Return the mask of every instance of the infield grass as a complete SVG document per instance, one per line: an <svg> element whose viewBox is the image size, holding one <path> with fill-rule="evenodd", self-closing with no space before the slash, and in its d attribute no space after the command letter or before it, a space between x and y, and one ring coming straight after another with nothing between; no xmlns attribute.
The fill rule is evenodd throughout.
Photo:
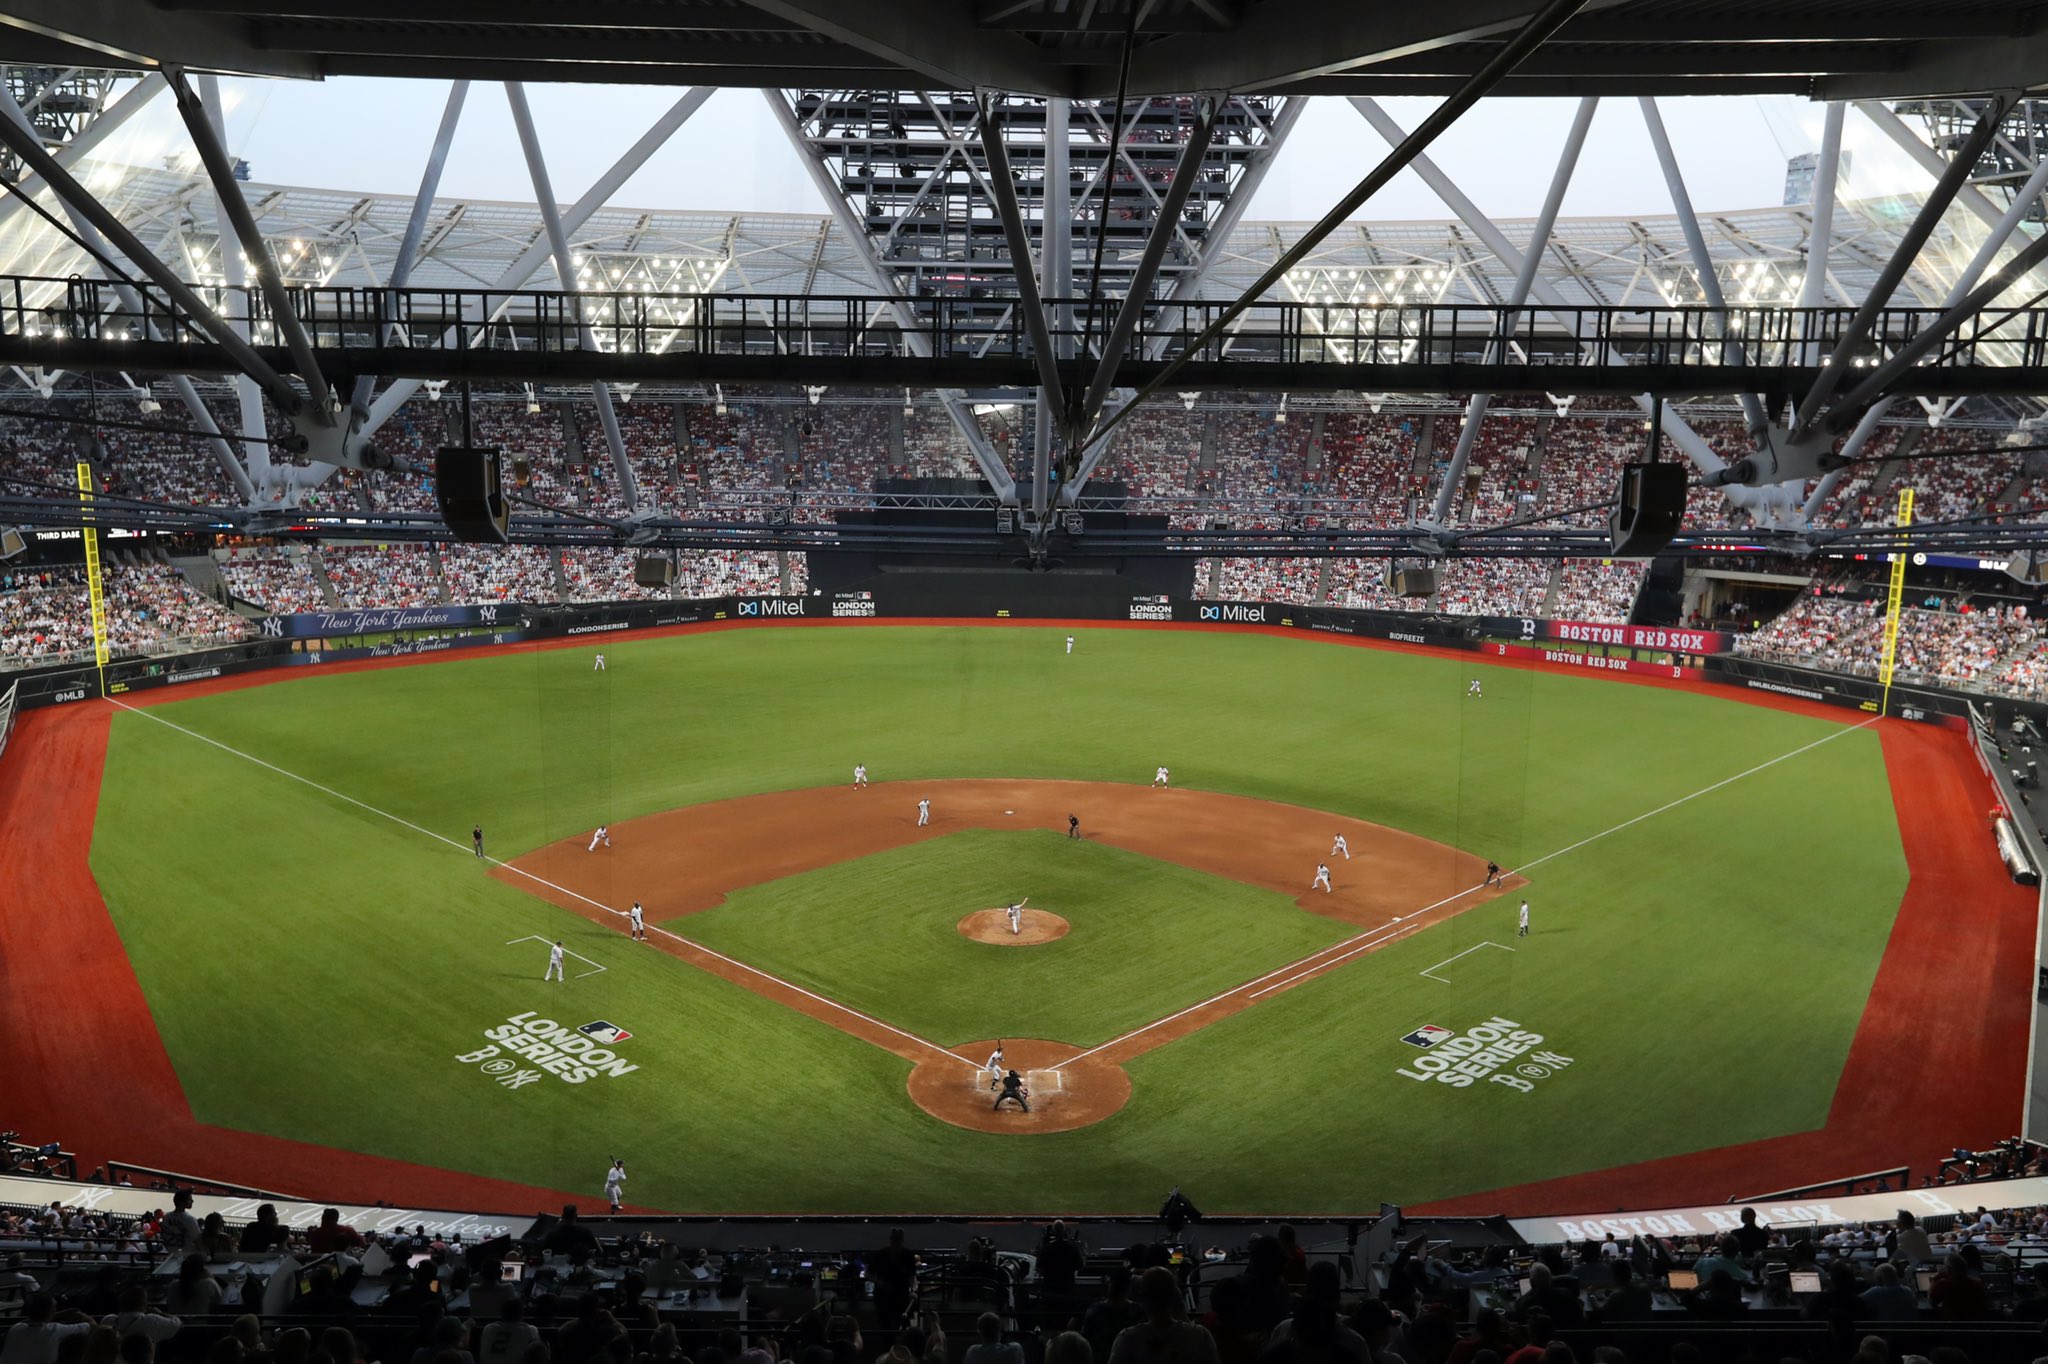
<svg viewBox="0 0 2048 1364"><path fill-rule="evenodd" d="M1362 1211L1815 1127L1824 1117L1906 879L1876 735L1708 696L1259 634L1083 629L1069 658L1059 628L749 628L606 644L607 673L580 648L308 677L155 707L154 714L444 836L444 843L136 714L116 716L91 860L188 1096L201 1120L592 1194L608 1151L634 1158L637 1201L696 1211L1148 1211L1174 1182L1214 1212ZM466 848L473 821L503 858L605 822L710 799L845 781L858 760L877 778L1016 777L1143 782L1163 762L1183 784L1385 822L1516 866L1613 830L1530 871L1536 933L1514 939L1512 896L1298 986L1134 1061L1132 1103L1102 1125L1023 1140L946 1127L905 1100L906 1062L487 877ZM1062 982L1007 994L993 978L962 985L950 897L1006 899L1015 867L982 884L947 868L943 914L916 865L868 888L916 914L898 925L878 900L844 903L870 860L769 887L692 922L722 942L889 1021L954 1038L1093 1028L1208 993L1192 976L1168 985L1123 959L1147 951L1141 933L1097 963L1071 934L1076 973L1125 972L1108 1006ZM635 1033L619 1050L640 1069L614 1079L505 1088L470 1061L490 1028L529 1010L573 1027L602 1018ZM1572 1062L1530 1086L1421 1084L1396 1074L1418 1054L1400 1038L1426 1022L1460 1031L1497 1014L1519 1022ZM1219 907L1261 925L1261 943L1203 950L1201 978L1249 979L1342 933L1308 914ZM608 969L564 986L542 986L540 936L558 936ZM1472 952L1431 980L1418 972L1489 939L1515 949Z"/></svg>

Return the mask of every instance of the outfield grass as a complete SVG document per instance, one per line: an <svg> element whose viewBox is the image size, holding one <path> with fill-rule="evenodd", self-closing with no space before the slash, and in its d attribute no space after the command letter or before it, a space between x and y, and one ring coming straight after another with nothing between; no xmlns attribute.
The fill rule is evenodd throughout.
<svg viewBox="0 0 2048 1364"><path fill-rule="evenodd" d="M202 1120L594 1194L607 1152L636 1156L634 1196L656 1206L707 1211L1147 1209L1176 1181L1213 1211L1362 1210L1814 1127L1821 1123L1906 879L1875 734L1705 696L1303 640L1215 633L1083 630L1070 658L1056 629L756 629L605 644L610 670L592 674L588 650L561 650L303 678L154 708L158 715L447 837L446 844L133 713L116 717L92 862L194 1108ZM503 858L602 822L720 797L844 781L857 760L877 778L1006 777L1144 781L1165 762L1178 783L1343 812L1516 863L1542 857L1730 778L1740 779L1533 869L1535 934L1514 940L1511 900L1462 916L1135 1060L1131 1105L1095 1128L1025 1140L958 1131L907 1104L902 1060L550 907L482 873L466 842L478 820ZM994 1015L1113 1031L1116 1018L1061 984L997 999L1001 980L979 980L965 1005L927 868L905 864L889 895L922 915L902 931L871 903L831 913L829 887L860 884L880 858L747 892L691 924L881 1018L951 1036L1028 1035ZM573 1026L602 1017L634 1031L620 1051L642 1068L616 1079L505 1089L468 1062L490 1027L529 1009ZM1572 1064L1523 1091L1416 1083L1394 1073L1418 1054L1399 1039L1424 1022L1461 1030L1499 1013L1541 1033ZM1329 940L1333 925L1240 902L1262 927L1237 980ZM607 971L546 987L533 934L560 936ZM1137 969L1118 988L1189 1000L1202 989ZM1075 970L1130 970L1147 922L1112 964L1087 961L1072 934ZM1229 975L1230 955L1202 936L1199 970ZM1489 939L1516 949L1479 948L1432 979L1417 972Z"/></svg>
<svg viewBox="0 0 2048 1364"><path fill-rule="evenodd" d="M717 908L670 924L692 939L949 1047L1004 1035L1094 1045L1350 937L1356 928L1304 911L1283 895L1051 831L971 830L736 892ZM1026 950L975 943L956 931L961 916L1029 894L1032 906L1068 919L1068 936Z"/></svg>

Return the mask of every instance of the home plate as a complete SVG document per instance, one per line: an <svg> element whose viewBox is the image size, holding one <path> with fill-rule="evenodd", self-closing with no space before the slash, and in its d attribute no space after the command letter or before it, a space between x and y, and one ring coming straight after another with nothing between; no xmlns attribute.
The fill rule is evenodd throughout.
<svg viewBox="0 0 2048 1364"><path fill-rule="evenodd" d="M1014 815L1014 810L1006 810L1004 815L1009 816Z"/></svg>

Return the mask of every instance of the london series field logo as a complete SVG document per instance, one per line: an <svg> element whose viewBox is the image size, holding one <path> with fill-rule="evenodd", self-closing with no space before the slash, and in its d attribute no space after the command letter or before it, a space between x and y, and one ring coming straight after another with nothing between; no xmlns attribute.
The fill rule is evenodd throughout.
<svg viewBox="0 0 2048 1364"><path fill-rule="evenodd" d="M1461 1089L1483 1079L1527 1094L1538 1084L1573 1064L1573 1059L1551 1050L1537 1050L1545 1045L1544 1035L1524 1029L1519 1023L1496 1016L1459 1034L1429 1023L1403 1036L1400 1041L1426 1052L1396 1070L1397 1075L1421 1082L1437 1082Z"/></svg>
<svg viewBox="0 0 2048 1364"><path fill-rule="evenodd" d="M478 1066L479 1071L507 1089L520 1089L550 1073L567 1084L582 1084L598 1077L617 1079L640 1069L614 1049L634 1034L610 1021L600 1020L572 1027L527 1010L483 1032L489 1045L454 1057L460 1063Z"/></svg>

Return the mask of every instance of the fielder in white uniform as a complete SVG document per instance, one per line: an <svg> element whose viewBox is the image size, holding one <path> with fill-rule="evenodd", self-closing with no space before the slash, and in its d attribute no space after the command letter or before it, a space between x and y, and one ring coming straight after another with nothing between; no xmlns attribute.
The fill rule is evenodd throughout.
<svg viewBox="0 0 2048 1364"><path fill-rule="evenodd" d="M1351 860L1346 837L1340 834L1334 837L1331 855L1342 854L1346 860Z"/></svg>
<svg viewBox="0 0 2048 1364"><path fill-rule="evenodd" d="M604 1188L612 1213L616 1214L620 1212L622 1204L622 1186L626 1176L623 1159L615 1159L605 1175Z"/></svg>
<svg viewBox="0 0 2048 1364"><path fill-rule="evenodd" d="M595 653L594 664L594 671L603 671L607 670L607 666L605 655L601 652Z"/></svg>
<svg viewBox="0 0 2048 1364"><path fill-rule="evenodd" d="M1471 680L1468 686L1468 696L1475 697L1482 697L1481 683L1480 679L1475 678Z"/></svg>
<svg viewBox="0 0 2048 1364"><path fill-rule="evenodd" d="M999 1088L1004 1070L1004 1049L1000 1039L995 1049L984 1064L983 1070L988 1076L991 1090Z"/></svg>
<svg viewBox="0 0 2048 1364"><path fill-rule="evenodd" d="M608 831L608 826L602 824L596 828L587 850L594 851L601 843L606 847L611 846Z"/></svg>
<svg viewBox="0 0 2048 1364"><path fill-rule="evenodd" d="M917 824L921 827L928 825L930 821L930 804L929 799L920 799L918 803L918 817Z"/></svg>
<svg viewBox="0 0 2048 1364"><path fill-rule="evenodd" d="M1073 636L1070 635L1065 638L1065 652L1070 655L1073 652L1075 640Z"/></svg>
<svg viewBox="0 0 2048 1364"><path fill-rule="evenodd" d="M1153 784L1155 788L1166 788L1169 781L1169 771L1167 767L1161 766L1156 769Z"/></svg>
<svg viewBox="0 0 2048 1364"><path fill-rule="evenodd" d="M1006 912L1012 934L1017 936L1021 931L1021 918L1024 907L1028 904L1028 896L1021 900L1006 906Z"/></svg>
<svg viewBox="0 0 2048 1364"><path fill-rule="evenodd" d="M854 785L856 789L865 788L868 784L867 770L864 764L857 764L854 769Z"/></svg>
<svg viewBox="0 0 2048 1364"><path fill-rule="evenodd" d="M644 925L644 911L640 902L634 901L629 912L631 936L636 940L645 941L646 937Z"/></svg>
<svg viewBox="0 0 2048 1364"><path fill-rule="evenodd" d="M1530 910L1528 902L1524 899L1520 904L1518 915L1518 931L1517 936L1526 937L1529 933Z"/></svg>
<svg viewBox="0 0 2048 1364"><path fill-rule="evenodd" d="M1322 888L1327 893L1333 893L1330 881L1330 874L1327 864L1318 864L1314 881L1311 888L1312 890L1318 887Z"/></svg>
<svg viewBox="0 0 2048 1364"><path fill-rule="evenodd" d="M564 949L559 939L551 947L547 969L544 975L544 982L551 980L566 980L564 965Z"/></svg>

